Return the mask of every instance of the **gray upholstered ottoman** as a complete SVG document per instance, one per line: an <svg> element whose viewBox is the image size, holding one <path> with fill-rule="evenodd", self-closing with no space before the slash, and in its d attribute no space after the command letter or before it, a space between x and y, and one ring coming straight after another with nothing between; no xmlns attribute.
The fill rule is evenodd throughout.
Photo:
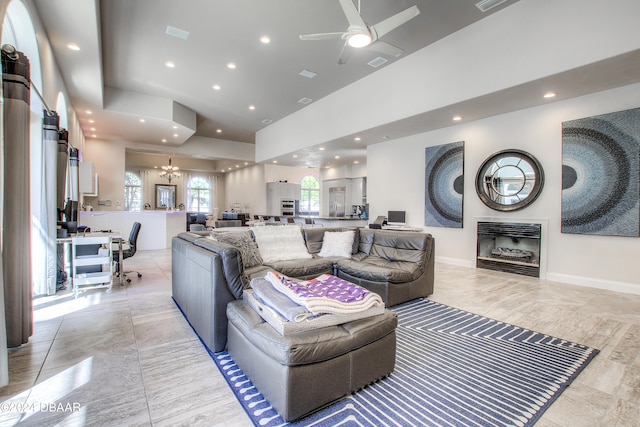
<svg viewBox="0 0 640 427"><path fill-rule="evenodd" d="M381 315L353 321L342 325L334 326L282 336L243 301L232 301L227 305L228 327L228 353L269 402L287 422L306 415L391 373L395 366L397 314L387 310Z"/></svg>

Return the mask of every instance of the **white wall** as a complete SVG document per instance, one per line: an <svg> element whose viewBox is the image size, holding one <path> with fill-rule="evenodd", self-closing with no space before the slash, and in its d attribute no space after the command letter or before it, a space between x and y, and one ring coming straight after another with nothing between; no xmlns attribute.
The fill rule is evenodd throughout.
<svg viewBox="0 0 640 427"><path fill-rule="evenodd" d="M598 0L571 0L549 1L523 0L393 63L358 81L323 98L257 132L256 137L256 161L260 162L274 157L377 127L402 119L453 105L460 102L514 87L586 65L640 48L640 27L637 23L640 10L639 0L618 0L606 2Z"/></svg>
<svg viewBox="0 0 640 427"><path fill-rule="evenodd" d="M223 206L219 206L220 212L231 209L236 201L240 206L241 210L252 215L266 213L266 187L265 170L264 165L253 165L234 171L229 172L225 174L225 197Z"/></svg>
<svg viewBox="0 0 640 427"><path fill-rule="evenodd" d="M291 183L299 184L304 176L311 174L318 176L319 172L317 169L293 167L270 164L264 165L260 164L225 173L225 205L221 207L221 211L231 209L234 203L238 202L242 210L253 215L267 214L267 182L287 181Z"/></svg>
<svg viewBox="0 0 640 427"><path fill-rule="evenodd" d="M475 217L492 217L512 220L525 219L547 219L549 224L547 245L548 249L547 274L548 279L640 294L640 265L637 261L637 255L640 251L640 238L562 234L560 230L561 218L561 176L562 154L561 123L565 121L639 107L640 85L639 84L528 109L422 134L369 146L367 159L368 175L368 200L370 204L370 216L385 215L388 209L406 210L409 224L418 227L424 226L424 189L425 147L465 140L464 217L462 229L425 227L436 239L437 260L471 266L475 265ZM486 158L497 151L515 147L530 152L540 161L544 169L545 183L541 196L530 207L511 213L500 213L485 206L476 195L474 182L477 170Z"/></svg>

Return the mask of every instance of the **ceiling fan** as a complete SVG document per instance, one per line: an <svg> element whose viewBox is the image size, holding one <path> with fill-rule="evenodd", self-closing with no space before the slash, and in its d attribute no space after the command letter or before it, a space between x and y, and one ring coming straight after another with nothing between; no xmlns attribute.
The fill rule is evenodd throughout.
<svg viewBox="0 0 640 427"><path fill-rule="evenodd" d="M300 40L316 40L335 39L337 38L345 40L338 62L338 64L345 64L349 56L349 47L357 48L368 47L381 53L397 57L401 55L404 51L400 48L378 39L418 15L420 12L417 6L410 7L390 17L385 19L374 25L369 25L365 22L360 13L360 0L358 0L358 6L356 7L352 0L339 0L341 6L349 24L347 31L339 32L300 35Z"/></svg>

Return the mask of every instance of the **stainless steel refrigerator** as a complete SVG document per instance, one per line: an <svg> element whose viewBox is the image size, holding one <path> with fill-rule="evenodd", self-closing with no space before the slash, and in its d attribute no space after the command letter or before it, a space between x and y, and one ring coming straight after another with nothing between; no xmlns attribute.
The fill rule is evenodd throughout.
<svg viewBox="0 0 640 427"><path fill-rule="evenodd" d="M329 189L329 217L345 217L345 207L346 191L346 187L333 187Z"/></svg>

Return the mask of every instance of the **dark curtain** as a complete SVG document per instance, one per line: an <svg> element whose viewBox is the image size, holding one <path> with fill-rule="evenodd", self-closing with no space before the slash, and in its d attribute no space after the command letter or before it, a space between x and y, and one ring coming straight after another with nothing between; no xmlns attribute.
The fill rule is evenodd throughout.
<svg viewBox="0 0 640 427"><path fill-rule="evenodd" d="M30 175L29 149L30 95L30 67L28 59L20 52L15 51L11 46L5 45L2 49L2 58L4 105L4 157L3 238L2 253L5 310L8 347L17 347L27 342L33 333L31 272Z"/></svg>

